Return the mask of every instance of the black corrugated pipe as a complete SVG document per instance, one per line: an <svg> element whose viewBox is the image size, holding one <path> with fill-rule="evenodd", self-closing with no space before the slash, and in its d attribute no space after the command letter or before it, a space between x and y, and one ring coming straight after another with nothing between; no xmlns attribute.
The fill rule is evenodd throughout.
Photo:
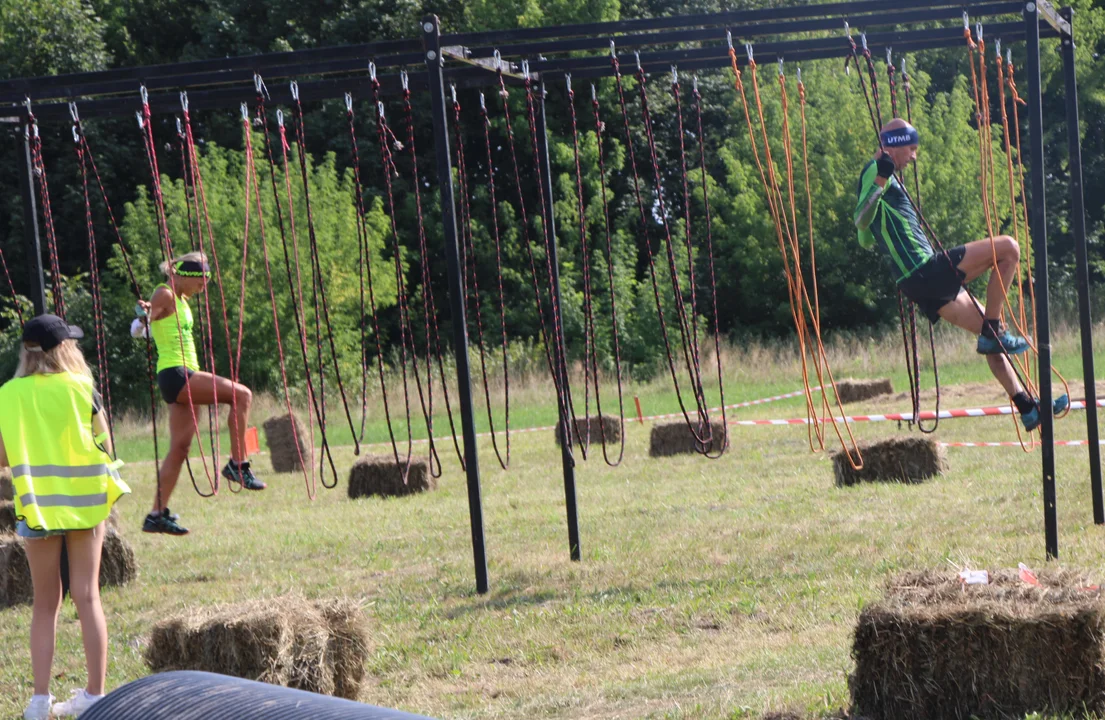
<svg viewBox="0 0 1105 720"><path fill-rule="evenodd" d="M188 671L172 671L148 676L120 687L82 714L83 720L414 720L433 720L427 717L288 688L206 672Z"/></svg>

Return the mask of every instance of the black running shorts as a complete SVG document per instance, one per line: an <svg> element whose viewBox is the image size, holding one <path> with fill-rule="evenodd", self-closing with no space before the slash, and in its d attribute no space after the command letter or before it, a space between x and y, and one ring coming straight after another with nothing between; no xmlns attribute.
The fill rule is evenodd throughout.
<svg viewBox="0 0 1105 720"><path fill-rule="evenodd" d="M937 253L911 275L899 283L897 288L917 305L933 324L939 320L939 310L947 304L955 300L963 288L963 283L966 276L958 267L965 254L966 250L964 246L957 246L947 251Z"/></svg>
<svg viewBox="0 0 1105 720"><path fill-rule="evenodd" d="M177 367L167 368L159 372L157 376L157 383L164 400L168 404L175 404L180 393L184 388L188 380L195 372L182 366Z"/></svg>

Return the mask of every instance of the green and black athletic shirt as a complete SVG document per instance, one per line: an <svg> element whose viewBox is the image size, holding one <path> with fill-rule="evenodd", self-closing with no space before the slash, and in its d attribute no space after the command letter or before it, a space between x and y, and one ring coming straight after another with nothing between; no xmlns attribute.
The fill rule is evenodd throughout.
<svg viewBox="0 0 1105 720"><path fill-rule="evenodd" d="M914 271L935 255L932 245L923 230L915 209L896 178L891 178L883 189L874 183L878 173L876 163L872 160L866 164L861 174L857 190L857 203L854 216L855 224L859 231L859 243L866 249L872 249L877 238L881 247L887 252L894 268L896 282L901 282L912 275Z"/></svg>

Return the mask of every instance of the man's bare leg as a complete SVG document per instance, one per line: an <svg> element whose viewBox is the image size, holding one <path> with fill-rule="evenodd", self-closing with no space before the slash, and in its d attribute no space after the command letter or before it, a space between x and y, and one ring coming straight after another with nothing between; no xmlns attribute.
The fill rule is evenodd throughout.
<svg viewBox="0 0 1105 720"><path fill-rule="evenodd" d="M986 319L995 320L1000 318L1009 287L1015 275L1020 256L1019 246L1013 237L1003 235L993 238L993 243L989 238L964 244L965 254L958 266L959 270L965 273L967 282L972 281L994 266L995 254L997 262L997 273L991 273L987 287L985 315ZM981 334L981 324L976 334Z"/></svg>
<svg viewBox="0 0 1105 720"><path fill-rule="evenodd" d="M969 296L965 289L960 291L956 299L940 308L939 314L943 319L976 335L981 334L983 318L981 306ZM986 355L991 372L1011 398L1024 390L1005 355Z"/></svg>

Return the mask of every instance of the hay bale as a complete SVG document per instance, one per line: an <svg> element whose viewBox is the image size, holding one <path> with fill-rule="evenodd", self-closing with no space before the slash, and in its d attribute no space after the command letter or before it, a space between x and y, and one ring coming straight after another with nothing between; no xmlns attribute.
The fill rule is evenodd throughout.
<svg viewBox="0 0 1105 720"><path fill-rule="evenodd" d="M847 379L836 382L837 399L842 403L851 403L865 400L887 394L893 393L893 387L890 378L882 378L873 380L853 379Z"/></svg>
<svg viewBox="0 0 1105 720"><path fill-rule="evenodd" d="M14 489L12 476L10 468L6 467L0 467L0 501L12 501L14 498Z"/></svg>
<svg viewBox="0 0 1105 720"><path fill-rule="evenodd" d="M908 573L891 582L884 599L865 607L857 622L852 653L857 667L849 679L854 715L880 720L922 720L928 718L1019 718L1029 714L1081 717L1105 712L1105 605L1101 591L1078 574L1067 571L1044 571L1039 574L1040 587L1026 585L1014 570L992 573L990 585L961 585L955 571Z"/></svg>
<svg viewBox="0 0 1105 720"><path fill-rule="evenodd" d="M277 473L295 472L302 469L304 460L309 466L313 461L310 446L309 430L295 414L286 414L270 418L263 423L263 427L273 469Z"/></svg>
<svg viewBox="0 0 1105 720"><path fill-rule="evenodd" d="M620 442L621 438L622 423L618 417L604 414L600 416L590 416L585 419L579 419L574 426L575 431L583 440L587 444L601 444L605 438L607 444ZM561 445L563 441L562 423L558 420L554 433L554 441L557 446ZM577 446L580 441L576 439L573 444Z"/></svg>
<svg viewBox="0 0 1105 720"><path fill-rule="evenodd" d="M863 467L858 470L853 468L846 453L842 450L833 455L834 473L837 487L849 486L864 482L888 482L919 483L934 476L942 474L948 469L946 450L933 439L919 437L891 438L871 444L860 443Z"/></svg>
<svg viewBox="0 0 1105 720"><path fill-rule="evenodd" d="M406 483L404 483L402 475L403 465L397 465L393 455L366 455L357 459L351 467L348 486L348 497L351 499L376 495L386 497L407 495L437 489L437 481L429 472L428 463L422 460L412 460Z"/></svg>
<svg viewBox="0 0 1105 720"><path fill-rule="evenodd" d="M154 672L173 670L198 670L240 677L320 693L355 699L360 693L365 677L364 663L372 650L366 621L359 604L349 600L310 601L293 596L204 610L163 620L154 625L145 654L145 661Z"/></svg>
<svg viewBox="0 0 1105 720"><path fill-rule="evenodd" d="M30 604L33 600L33 590L31 576L22 538L15 534L0 534L0 607L8 607L20 604Z"/></svg>
<svg viewBox="0 0 1105 720"><path fill-rule="evenodd" d="M137 565L133 548L111 524L109 515L109 524L105 534L102 553L99 580L100 587L125 585L137 578Z"/></svg>
<svg viewBox="0 0 1105 720"><path fill-rule="evenodd" d="M712 441L706 449L697 440L685 421L654 425L651 430L649 453L650 457L664 457L678 454L705 453L716 454L718 450L728 451L728 446L723 447L722 443L726 442L726 426L719 420L715 420L710 423Z"/></svg>
<svg viewBox="0 0 1105 720"><path fill-rule="evenodd" d="M10 501L2 501L0 504L0 533L14 533L16 528L17 522L15 511L14 502Z"/></svg>

